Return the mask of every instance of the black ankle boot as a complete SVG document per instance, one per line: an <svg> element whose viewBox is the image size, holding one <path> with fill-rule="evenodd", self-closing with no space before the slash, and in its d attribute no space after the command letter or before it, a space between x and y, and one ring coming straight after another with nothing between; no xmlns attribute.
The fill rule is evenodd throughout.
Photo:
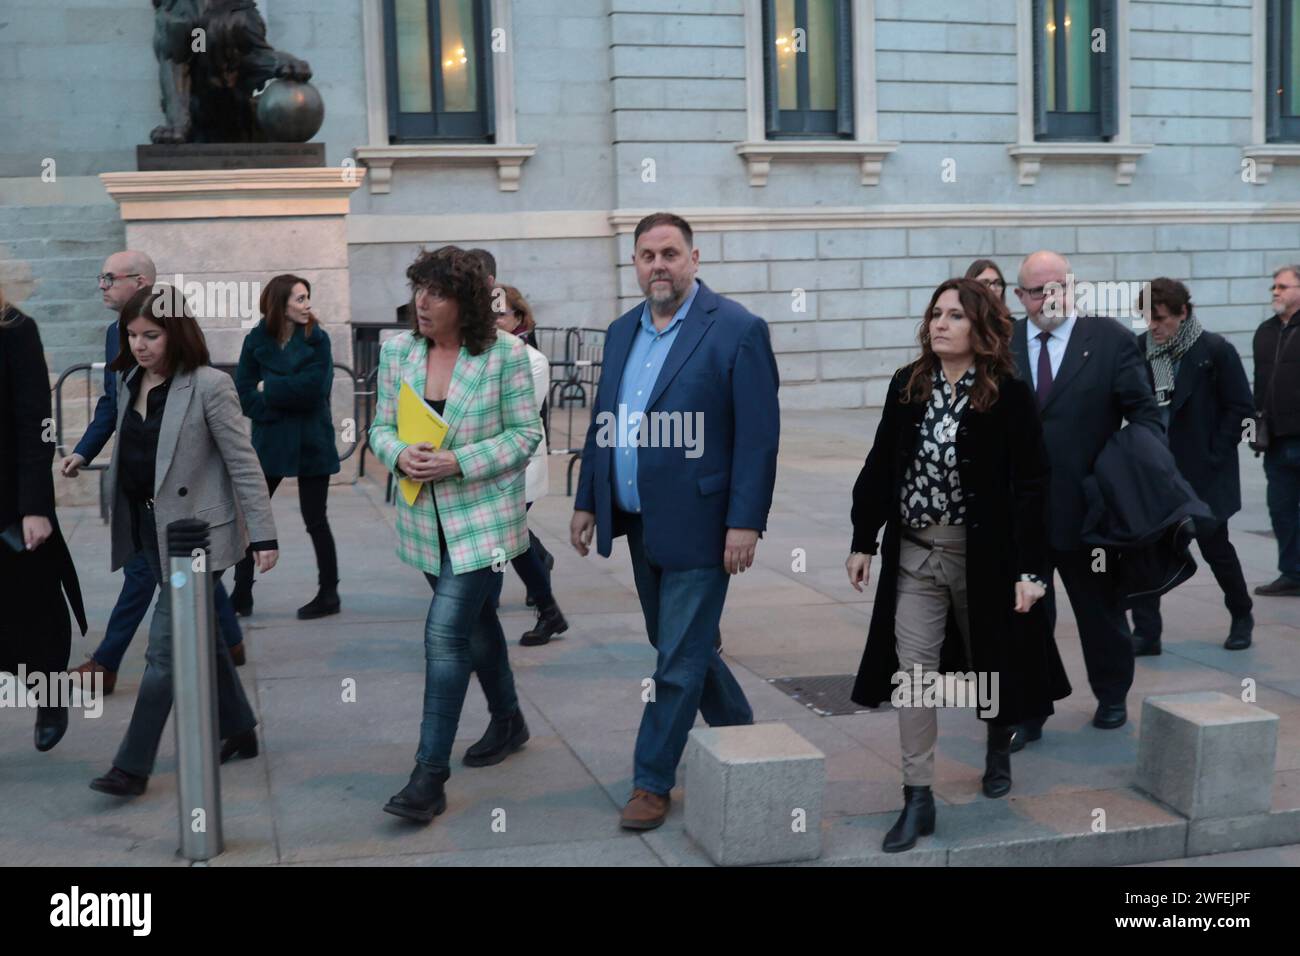
<svg viewBox="0 0 1300 956"><path fill-rule="evenodd" d="M986 767L982 782L982 789L985 796L994 799L1004 796L1010 791L1012 783L1011 772L1011 752L1012 736L1015 729L1013 726L997 726L990 723L987 728L988 736L987 740Z"/></svg>
<svg viewBox="0 0 1300 956"><path fill-rule="evenodd" d="M255 728L226 739L223 743L220 751L219 763L224 764L237 756L243 758L255 758L259 753L259 746Z"/></svg>
<svg viewBox="0 0 1300 956"><path fill-rule="evenodd" d="M904 785L905 804L898 820L886 835L882 845L882 850L888 853L901 852L911 849L916 843L918 836L933 834L935 827L935 806L931 786L908 786Z"/></svg>
<svg viewBox="0 0 1300 956"><path fill-rule="evenodd" d="M385 812L417 822L427 823L446 810L445 783L449 777L449 770L436 771L421 764L417 763L405 788L390 799L384 808Z"/></svg>
<svg viewBox="0 0 1300 956"><path fill-rule="evenodd" d="M517 710L511 717L503 719L492 719L486 732L480 740L466 750L464 760L465 766L478 767L494 765L500 763L510 754L521 748L529 738L529 732L521 711Z"/></svg>
<svg viewBox="0 0 1300 956"><path fill-rule="evenodd" d="M1254 623L1253 614L1247 614L1233 618L1229 634L1224 645L1225 649L1236 650L1248 648L1251 644Z"/></svg>
<svg viewBox="0 0 1300 956"><path fill-rule="evenodd" d="M35 724L34 739L36 749L41 752L47 752L59 743L68 729L69 719L69 712L66 706L60 707L38 707Z"/></svg>
<svg viewBox="0 0 1300 956"><path fill-rule="evenodd" d="M303 620L315 619L339 613L341 605L336 586L325 587L321 586L312 601L297 610L297 618Z"/></svg>
<svg viewBox="0 0 1300 956"><path fill-rule="evenodd" d="M553 598L547 605L539 607L537 624L521 637L520 644L524 646L538 646L547 644L553 636L563 633L568 628L567 621Z"/></svg>

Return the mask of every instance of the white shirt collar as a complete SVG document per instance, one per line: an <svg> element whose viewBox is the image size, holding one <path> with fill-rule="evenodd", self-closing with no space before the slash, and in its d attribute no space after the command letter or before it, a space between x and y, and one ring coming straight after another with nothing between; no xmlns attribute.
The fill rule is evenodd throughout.
<svg viewBox="0 0 1300 956"><path fill-rule="evenodd" d="M1051 330L1044 330L1035 324L1031 320L1027 320L1029 337L1034 339L1041 331L1049 331L1049 336L1067 342L1077 319L1077 315L1072 315Z"/></svg>

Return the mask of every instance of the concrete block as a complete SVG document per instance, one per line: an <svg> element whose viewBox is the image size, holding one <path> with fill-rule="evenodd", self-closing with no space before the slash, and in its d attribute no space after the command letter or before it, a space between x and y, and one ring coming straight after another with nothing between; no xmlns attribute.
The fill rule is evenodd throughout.
<svg viewBox="0 0 1300 956"><path fill-rule="evenodd" d="M1209 854L1231 852L1300 843L1300 809L1238 817L1191 820L1189 824L1186 856L1191 857Z"/></svg>
<svg viewBox="0 0 1300 956"><path fill-rule="evenodd" d="M815 859L821 854L821 814L825 775L825 756L784 723L767 723L745 726L698 729L691 731L685 761L685 816L687 833L698 842L715 862L724 865L746 865Z"/></svg>
<svg viewBox="0 0 1300 956"><path fill-rule="evenodd" d="M1266 813L1271 805L1279 716L1220 692L1203 691L1149 697L1144 699L1137 767L1137 785L1192 820Z"/></svg>

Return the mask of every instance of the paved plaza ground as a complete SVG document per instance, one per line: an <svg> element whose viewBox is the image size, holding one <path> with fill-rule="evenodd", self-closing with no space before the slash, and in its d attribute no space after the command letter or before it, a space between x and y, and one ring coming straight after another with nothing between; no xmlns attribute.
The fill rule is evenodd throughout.
<svg viewBox="0 0 1300 956"><path fill-rule="evenodd" d="M566 543L572 500L563 496L564 459L552 459L552 495L532 508L530 523L555 554L554 587L571 629L548 647L522 648L516 639L533 621L517 576L508 571L501 609L522 704L533 737L526 749L494 768L464 769L458 757L488 723L482 694L472 683L461 726L446 813L423 829L380 812L385 800L404 785L413 761L422 701L422 629L430 593L421 575L395 558L392 508L384 503L383 470L331 490L330 517L341 552L343 613L323 621L299 623L293 610L314 594L315 565L291 482L273 499L281 546L281 564L257 584L255 616L244 621L249 662L240 672L261 721L262 756L222 768L226 851L213 865L709 865L685 831L679 785L669 820L660 830L639 836L618 829L618 812L630 793L633 744L642 707L640 682L654 671L625 547L618 543L612 560L578 557ZM1258 705L1280 716L1273 809L1300 809L1300 599L1256 598L1255 646L1240 653L1221 649L1229 620L1216 584L1205 568L1165 600L1164 655L1139 660L1125 728L1096 731L1074 620L1062 590L1057 640L1074 688L1037 742L1013 759L1013 795L994 802L980 796L984 731L970 711L943 712L937 759L938 830L910 853L885 857L878 844L902 803L897 721L891 711L821 717L769 684L774 678L853 673L863 648L873 595L854 593L844 577L850 490L874 433L877 412L787 412L774 509L754 567L732 583L723 624L724 652L762 721L784 721L826 754L823 864L1103 864L1160 861L1212 865L1300 865L1297 845L1187 859L1187 821L1132 788L1143 696L1204 689L1240 694L1243 677L1258 682ZM0 710L0 859L8 865L178 865L174 735L169 727L147 794L127 803L88 790L87 782L107 770L131 712L143 667L145 636L142 628L99 720L75 715L65 740L47 755L32 749L30 710ZM60 513L82 580L92 632L74 640L74 665L98 643L122 579L108 572L108 532L93 507ZM1261 462L1243 448L1241 459L1246 509L1232 521L1232 535L1252 587L1275 577L1275 543L1268 533ZM1107 834L1091 833L1096 808L1106 809ZM343 702L344 679L356 680L356 703ZM792 571L792 550L806 552L806 571Z"/></svg>

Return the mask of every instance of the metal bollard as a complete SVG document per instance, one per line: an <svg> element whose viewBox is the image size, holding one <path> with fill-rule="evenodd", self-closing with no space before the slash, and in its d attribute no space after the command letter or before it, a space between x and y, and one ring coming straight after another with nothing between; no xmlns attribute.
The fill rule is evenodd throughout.
<svg viewBox="0 0 1300 956"><path fill-rule="evenodd" d="M172 631L174 710L178 775L180 854L190 860L208 860L223 852L221 803L217 747L218 738L212 580L207 568L208 522L195 519L184 519L167 524Z"/></svg>

